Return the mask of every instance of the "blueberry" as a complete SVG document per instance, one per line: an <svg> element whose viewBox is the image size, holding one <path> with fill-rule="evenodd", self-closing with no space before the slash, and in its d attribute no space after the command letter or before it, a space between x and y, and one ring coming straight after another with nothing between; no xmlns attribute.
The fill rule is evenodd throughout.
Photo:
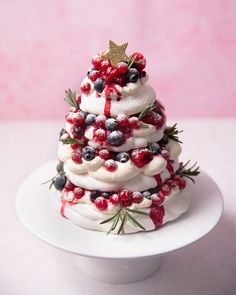
<svg viewBox="0 0 236 295"><path fill-rule="evenodd" d="M85 119L89 113L81 110L80 113L82 113Z"/></svg>
<svg viewBox="0 0 236 295"><path fill-rule="evenodd" d="M134 68L130 68L127 73L126 76L127 81L130 82L134 83L138 80L139 76L139 74L138 70Z"/></svg>
<svg viewBox="0 0 236 295"><path fill-rule="evenodd" d="M130 158L129 154L125 152L121 152L117 154L116 159L117 161L123 163L127 162Z"/></svg>
<svg viewBox="0 0 236 295"><path fill-rule="evenodd" d="M148 199L150 199L151 195L152 194L148 191L144 191L143 193L142 191L143 196Z"/></svg>
<svg viewBox="0 0 236 295"><path fill-rule="evenodd" d="M106 120L105 125L106 129L110 131L113 131L118 129L118 125L116 120L114 118L110 118Z"/></svg>
<svg viewBox="0 0 236 295"><path fill-rule="evenodd" d="M96 199L97 198L101 195L101 192L99 191L94 190L96 191L91 191L90 198L90 199L93 203Z"/></svg>
<svg viewBox="0 0 236 295"><path fill-rule="evenodd" d="M103 90L105 86L105 82L102 78L98 78L94 83L94 88L97 92L101 93Z"/></svg>
<svg viewBox="0 0 236 295"><path fill-rule="evenodd" d="M121 145L121 144L124 140L124 136L122 132L120 131L113 131L108 135L107 140L110 145L117 146Z"/></svg>
<svg viewBox="0 0 236 295"><path fill-rule="evenodd" d="M57 190L62 191L65 185L67 180L66 176L56 176L53 180L53 184L56 189Z"/></svg>
<svg viewBox="0 0 236 295"><path fill-rule="evenodd" d="M62 162L60 162L58 163L56 168L58 173L64 172L64 163Z"/></svg>
<svg viewBox="0 0 236 295"><path fill-rule="evenodd" d="M96 116L97 115L92 114L88 114L85 120L85 124L88 126L93 124L95 122Z"/></svg>
<svg viewBox="0 0 236 295"><path fill-rule="evenodd" d="M161 149L158 143L150 143L149 146L150 151L155 155L159 155L161 153Z"/></svg>
<svg viewBox="0 0 236 295"><path fill-rule="evenodd" d="M153 194L154 194L160 191L160 189L157 185L157 187L150 189L149 190L150 193Z"/></svg>
<svg viewBox="0 0 236 295"><path fill-rule="evenodd" d="M95 157L95 150L91 147L88 146L84 148L83 147L82 154L83 159L87 160L85 161L90 161L94 159Z"/></svg>
<svg viewBox="0 0 236 295"><path fill-rule="evenodd" d="M169 140L168 136L165 134L164 134L162 138L158 143L166 145L167 143L168 145Z"/></svg>
<svg viewBox="0 0 236 295"><path fill-rule="evenodd" d="M103 198L104 197L105 199L109 199L110 195L110 194L106 192L102 192L101 194Z"/></svg>

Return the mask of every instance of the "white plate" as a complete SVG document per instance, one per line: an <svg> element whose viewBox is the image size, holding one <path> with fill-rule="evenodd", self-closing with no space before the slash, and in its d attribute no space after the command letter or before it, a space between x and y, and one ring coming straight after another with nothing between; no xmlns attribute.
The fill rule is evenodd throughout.
<svg viewBox="0 0 236 295"><path fill-rule="evenodd" d="M107 235L103 232L92 231L81 228L75 225L65 218L62 217L56 209L55 204L53 191L49 191L47 185L41 185L41 183L52 177L52 172L57 162L53 161L45 165L34 172L23 182L17 194L16 205L18 215L23 224L34 234L42 240L58 248L80 255L90 257L120 259L141 258L160 255L173 251L186 246L198 240L212 230L219 220L223 210L223 200L220 192L217 186L214 182L206 173L202 172L191 189L192 199L190 210L180 218L175 221L165 225L158 230L150 232L143 232L126 235Z"/></svg>

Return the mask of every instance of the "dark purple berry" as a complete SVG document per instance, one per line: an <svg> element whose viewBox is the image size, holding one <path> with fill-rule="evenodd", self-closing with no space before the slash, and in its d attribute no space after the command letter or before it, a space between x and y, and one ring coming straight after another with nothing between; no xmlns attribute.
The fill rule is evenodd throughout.
<svg viewBox="0 0 236 295"><path fill-rule="evenodd" d="M150 143L149 146L150 151L155 155L159 155L161 153L161 149L158 143Z"/></svg>
<svg viewBox="0 0 236 295"><path fill-rule="evenodd" d="M138 70L134 68L130 68L127 73L126 76L127 81L130 82L134 83L137 82L138 78L139 78L139 74Z"/></svg>
<svg viewBox="0 0 236 295"><path fill-rule="evenodd" d="M117 161L123 163L127 162L130 158L129 154L125 152L121 152L117 154L116 159Z"/></svg>
<svg viewBox="0 0 236 295"><path fill-rule="evenodd" d="M122 132L120 131L113 131L108 135L107 140L110 145L117 146L121 145L124 141L125 138Z"/></svg>
<svg viewBox="0 0 236 295"><path fill-rule="evenodd" d="M56 176L53 180L53 184L56 189L57 190L62 191L65 185L67 180L66 176L62 175L64 176L58 176L60 175Z"/></svg>
<svg viewBox="0 0 236 295"><path fill-rule="evenodd" d="M84 148L83 147L82 154L83 159L87 160L85 161L90 161L94 159L96 154L95 155L95 150L91 147L88 146Z"/></svg>
<svg viewBox="0 0 236 295"><path fill-rule="evenodd" d="M86 126L87 126L91 125L95 123L96 115L92 114L88 114L85 120L85 122Z"/></svg>
<svg viewBox="0 0 236 295"><path fill-rule="evenodd" d="M106 129L110 131L113 131L118 129L118 125L116 120L114 118L110 118L106 120L105 125Z"/></svg>
<svg viewBox="0 0 236 295"><path fill-rule="evenodd" d="M90 199L93 203L96 199L97 198L101 195L101 192L99 191L94 190L96 191L91 191L90 198Z"/></svg>
<svg viewBox="0 0 236 295"><path fill-rule="evenodd" d="M105 86L105 82L102 78L98 78L94 83L94 89L99 93L101 93L103 90Z"/></svg>

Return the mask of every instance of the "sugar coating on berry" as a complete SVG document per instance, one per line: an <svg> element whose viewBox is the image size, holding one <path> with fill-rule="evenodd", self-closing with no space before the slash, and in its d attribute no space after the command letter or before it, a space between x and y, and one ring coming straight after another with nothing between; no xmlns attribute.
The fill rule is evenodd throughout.
<svg viewBox="0 0 236 295"><path fill-rule="evenodd" d="M96 154L94 149L92 147L86 146L88 147L83 148L82 152L82 156L84 160L89 161L93 160L94 159Z"/></svg>
<svg viewBox="0 0 236 295"><path fill-rule="evenodd" d="M110 145L117 146L121 145L124 141L125 139L124 135L121 131L117 130L119 131L113 131L109 134L108 135L107 140Z"/></svg>
<svg viewBox="0 0 236 295"><path fill-rule="evenodd" d="M110 118L106 120L105 125L106 129L110 131L113 131L118 129L118 125L117 121L113 118Z"/></svg>
<svg viewBox="0 0 236 295"><path fill-rule="evenodd" d="M121 163L125 163L125 162L129 161L130 157L128 153L126 152L121 152L116 155L116 160Z"/></svg>
<svg viewBox="0 0 236 295"><path fill-rule="evenodd" d="M82 93L83 93L87 95L89 94L91 89L91 85L89 83L85 83L81 85L81 89Z"/></svg>
<svg viewBox="0 0 236 295"><path fill-rule="evenodd" d="M142 202L144 197L143 196L141 192L133 192L132 195L132 200L134 203L138 203Z"/></svg>
<svg viewBox="0 0 236 295"><path fill-rule="evenodd" d="M153 156L151 152L146 148L144 149L137 149L132 151L131 158L133 162L134 162L136 166L140 168L147 164L152 160Z"/></svg>
<svg viewBox="0 0 236 295"><path fill-rule="evenodd" d="M130 127L135 129L139 128L139 119L136 117L131 117L128 119L129 125Z"/></svg>
<svg viewBox="0 0 236 295"><path fill-rule="evenodd" d="M112 194L109 199L110 202L114 205L116 205L120 203L120 198L118 194Z"/></svg>
<svg viewBox="0 0 236 295"><path fill-rule="evenodd" d="M119 196L122 201L126 201L131 200L132 196L132 193L127 190L123 190L119 192Z"/></svg>
<svg viewBox="0 0 236 295"><path fill-rule="evenodd" d="M110 153L107 149L103 149L99 151L98 155L104 160L108 160L110 157Z"/></svg>
<svg viewBox="0 0 236 295"><path fill-rule="evenodd" d="M100 128L96 130L95 129L94 136L97 141L98 141L102 142L106 140L106 133L104 129Z"/></svg>
<svg viewBox="0 0 236 295"><path fill-rule="evenodd" d="M107 200L103 197L99 197L97 198L96 198L95 202L94 202L97 209L102 210L100 211L107 209L108 205Z"/></svg>
<svg viewBox="0 0 236 295"><path fill-rule="evenodd" d="M105 127L105 123L106 119L107 119L105 115L98 115L95 120L96 125L99 127L105 128L103 127Z"/></svg>
<svg viewBox="0 0 236 295"><path fill-rule="evenodd" d="M117 118L117 122L119 126L124 127L128 126L129 125L128 118L126 115L122 114L123 115L118 115Z"/></svg>
<svg viewBox="0 0 236 295"><path fill-rule="evenodd" d="M73 193L74 191L74 197L77 199L81 199L84 195L84 190L82 188L78 187L75 187Z"/></svg>
<svg viewBox="0 0 236 295"><path fill-rule="evenodd" d="M71 157L74 162L78 164L82 164L82 154L81 150L77 150L73 152Z"/></svg>
<svg viewBox="0 0 236 295"><path fill-rule="evenodd" d="M105 167L108 171L112 172L116 170L117 169L117 165L115 161L112 159L110 159L105 162Z"/></svg>

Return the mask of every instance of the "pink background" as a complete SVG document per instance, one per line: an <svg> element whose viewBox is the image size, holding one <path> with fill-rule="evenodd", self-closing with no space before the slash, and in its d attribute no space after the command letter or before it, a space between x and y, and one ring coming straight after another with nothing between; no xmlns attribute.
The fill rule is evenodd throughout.
<svg viewBox="0 0 236 295"><path fill-rule="evenodd" d="M62 99L66 88L79 89L79 85L89 66L90 57L100 50L106 49L107 40L112 39L118 43L129 41L128 54L137 51L144 53L148 61L147 71L150 77L150 82L156 88L158 96L164 103L170 116L205 117L209 116L224 117L232 117L236 115L236 84L235 80L236 58L236 0L201 0L197 1L181 0L172 1L130 0L112 0L89 1L82 0L20 1L1 0L0 5L0 119L31 119L62 118L67 107Z"/></svg>

